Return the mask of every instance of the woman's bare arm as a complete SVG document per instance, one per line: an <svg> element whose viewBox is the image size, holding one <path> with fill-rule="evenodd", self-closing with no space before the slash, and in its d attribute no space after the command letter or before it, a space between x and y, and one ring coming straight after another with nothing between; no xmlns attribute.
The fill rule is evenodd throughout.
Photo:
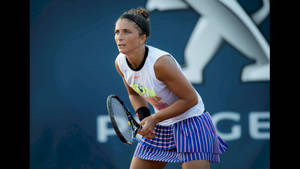
<svg viewBox="0 0 300 169"><path fill-rule="evenodd" d="M178 98L173 104L166 108L142 120L140 124L144 127L139 133L147 138L154 138L153 134L155 125L159 122L163 121L170 118L177 116L183 113L198 103L198 98L196 93L194 89L190 83L185 77L179 69L177 65L173 59L168 55L166 55L159 58L155 64L154 68L157 79L165 83L166 85Z"/></svg>

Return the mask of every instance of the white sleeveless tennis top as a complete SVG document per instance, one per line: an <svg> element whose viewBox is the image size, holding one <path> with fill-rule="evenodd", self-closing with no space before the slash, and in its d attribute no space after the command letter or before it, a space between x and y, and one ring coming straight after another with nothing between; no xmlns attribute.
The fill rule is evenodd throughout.
<svg viewBox="0 0 300 169"><path fill-rule="evenodd" d="M118 65L126 81L131 88L141 96L149 103L154 107L155 113L167 107L177 100L177 96L172 93L163 82L157 79L154 70L154 65L158 58L164 55L170 55L174 60L181 71L182 71L180 66L172 55L167 52L161 50L152 46L146 45L148 49L148 54L149 55L145 54L146 59L142 68L138 70L134 70L130 68L127 62L125 54L120 53L116 58ZM202 99L197 91L195 90L198 96L198 104L189 109L184 113L172 118L163 121L159 123L159 125L168 126L180 121L194 116L198 116L202 114L205 108Z"/></svg>

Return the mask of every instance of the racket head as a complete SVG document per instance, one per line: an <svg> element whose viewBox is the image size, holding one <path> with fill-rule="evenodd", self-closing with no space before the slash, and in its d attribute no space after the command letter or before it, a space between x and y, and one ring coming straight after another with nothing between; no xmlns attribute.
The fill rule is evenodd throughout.
<svg viewBox="0 0 300 169"><path fill-rule="evenodd" d="M133 141L135 136L135 132L137 127L133 124L132 119L130 120L128 116L128 112L130 114L126 108L123 102L115 95L109 95L107 98L106 104L108 113L112 124L115 131L117 135L122 142L126 144L132 144Z"/></svg>

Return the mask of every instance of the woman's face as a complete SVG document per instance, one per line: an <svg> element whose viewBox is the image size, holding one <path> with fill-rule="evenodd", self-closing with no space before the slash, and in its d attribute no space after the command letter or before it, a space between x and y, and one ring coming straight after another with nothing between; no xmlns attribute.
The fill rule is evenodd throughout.
<svg viewBox="0 0 300 169"><path fill-rule="evenodd" d="M146 35L140 35L140 32L137 26L134 22L127 19L120 19L116 22L115 29L115 41L117 45L119 52L124 53L122 54L127 54L131 52L140 47L142 46L140 45L144 45L146 39Z"/></svg>

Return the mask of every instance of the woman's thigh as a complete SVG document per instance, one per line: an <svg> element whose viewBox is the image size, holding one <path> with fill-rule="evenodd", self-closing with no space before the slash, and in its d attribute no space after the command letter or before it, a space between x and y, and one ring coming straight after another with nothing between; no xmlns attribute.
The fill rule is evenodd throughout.
<svg viewBox="0 0 300 169"><path fill-rule="evenodd" d="M194 160L192 161L187 162L183 163L182 164L182 169L210 169L210 162L207 160Z"/></svg>
<svg viewBox="0 0 300 169"><path fill-rule="evenodd" d="M134 157L133 157L130 165L130 169L162 169L166 166L167 162L161 162L157 161L145 160Z"/></svg>

